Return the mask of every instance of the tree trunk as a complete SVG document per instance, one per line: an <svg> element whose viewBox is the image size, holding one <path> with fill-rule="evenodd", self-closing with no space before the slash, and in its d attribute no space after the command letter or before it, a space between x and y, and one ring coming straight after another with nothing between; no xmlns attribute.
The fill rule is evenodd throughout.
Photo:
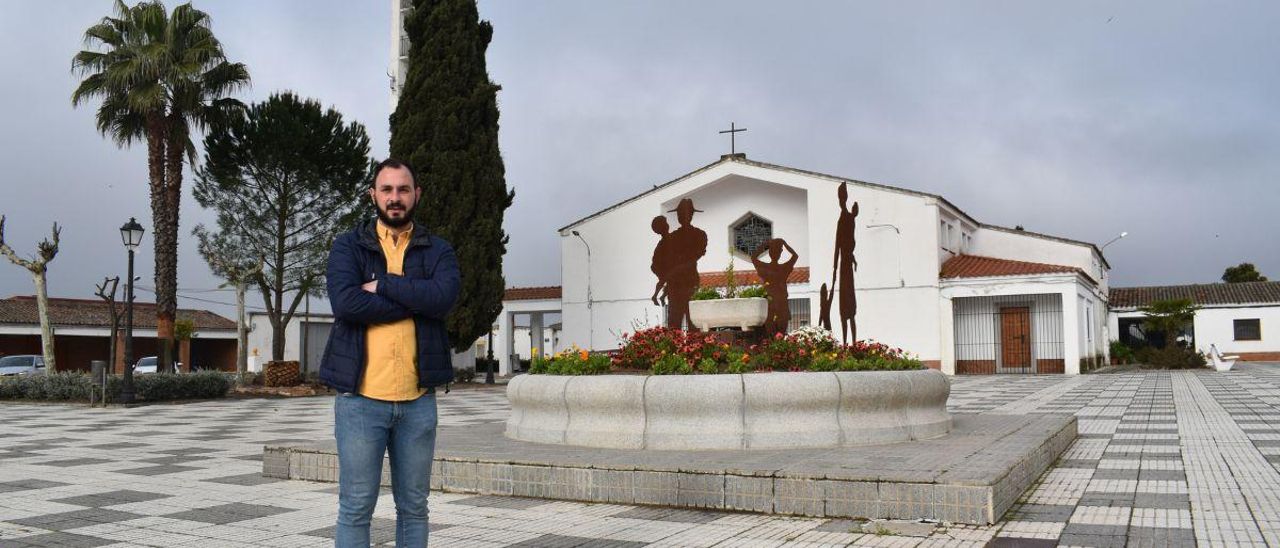
<svg viewBox="0 0 1280 548"><path fill-rule="evenodd" d="M164 253L166 263L163 270L165 274L165 297L160 297L161 287L157 279L157 334L161 347L162 361L167 371L175 371L176 344L174 337L174 324L177 306L177 253L184 160L187 136L185 124L180 114L171 113L166 120L167 138L165 148L165 199L166 215L164 225L166 233Z"/></svg>
<svg viewBox="0 0 1280 548"><path fill-rule="evenodd" d="M154 279L157 310L157 337L160 347L157 372L167 372L172 359L173 351L172 342L176 309L176 269L177 225L176 208L171 205L172 194L167 176L166 161L170 158L169 149L172 144L169 140L169 133L163 113L153 113L148 116L148 153L154 249ZM182 151L180 146L176 151L180 163Z"/></svg>
<svg viewBox="0 0 1280 548"><path fill-rule="evenodd" d="M37 272L32 272L36 288L38 310L41 332L43 359L45 363L47 373L56 373L54 336L48 313L48 300L46 282L46 273L42 270Z"/></svg>
<svg viewBox="0 0 1280 548"><path fill-rule="evenodd" d="M282 321L272 320L272 361L284 361L285 340L285 332L286 324Z"/></svg>
<svg viewBox="0 0 1280 548"><path fill-rule="evenodd" d="M242 281L237 281L236 286L237 308L237 372L242 380L247 370L247 330L245 312L245 305L246 283Z"/></svg>

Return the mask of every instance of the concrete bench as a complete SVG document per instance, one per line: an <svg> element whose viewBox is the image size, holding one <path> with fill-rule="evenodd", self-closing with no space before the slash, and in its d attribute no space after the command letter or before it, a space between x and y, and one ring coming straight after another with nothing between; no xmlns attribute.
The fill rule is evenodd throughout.
<svg viewBox="0 0 1280 548"><path fill-rule="evenodd" d="M1217 346L1211 343L1209 355L1216 371L1223 372L1230 371L1239 357L1235 355L1228 355L1224 356L1216 347Z"/></svg>

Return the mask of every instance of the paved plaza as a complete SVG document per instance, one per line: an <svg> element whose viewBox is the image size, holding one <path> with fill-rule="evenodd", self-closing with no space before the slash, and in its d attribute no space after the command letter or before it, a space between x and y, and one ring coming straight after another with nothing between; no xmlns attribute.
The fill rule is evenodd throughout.
<svg viewBox="0 0 1280 548"><path fill-rule="evenodd" d="M1078 416L1080 437L998 525L988 526L938 526L928 538L851 532L858 524L849 521L437 493L431 499L432 547L687 547L996 546L1280 546L1280 364L1241 364L1236 372L1162 372L1078 376L996 376L955 378L949 407L955 413L1031 414L1068 413ZM79 406L0 403L0 547L55 546L201 546L330 546L336 511L336 486L329 484L262 478L262 445L308 442L331 437L332 398L319 398L231 400L104 410ZM442 424L460 426L504 421L508 410L501 390L468 387L440 397ZM373 525L375 542L392 541L394 509L388 492L380 500Z"/></svg>

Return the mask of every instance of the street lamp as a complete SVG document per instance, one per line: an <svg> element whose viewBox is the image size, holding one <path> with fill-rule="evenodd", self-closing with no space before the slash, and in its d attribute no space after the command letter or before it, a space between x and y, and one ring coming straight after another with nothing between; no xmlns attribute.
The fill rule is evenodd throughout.
<svg viewBox="0 0 1280 548"><path fill-rule="evenodd" d="M493 347L493 325L489 331L487 344L486 375L485 384L495 384L495 369L497 365L496 361L494 360Z"/></svg>
<svg viewBox="0 0 1280 548"><path fill-rule="evenodd" d="M141 242L144 233L144 229L132 216L129 221L120 228L122 241L127 250L128 261L127 274L127 283L125 296L126 306L126 329L123 354L124 364L121 398L122 403L128 404L134 401L133 365L132 361L133 341L133 327L134 275L133 268L135 251Z"/></svg>
<svg viewBox="0 0 1280 548"><path fill-rule="evenodd" d="M1100 253L1109 245L1127 236L1127 232L1122 232L1114 238L1113 238L1104 244L1098 249Z"/></svg>
<svg viewBox="0 0 1280 548"><path fill-rule="evenodd" d="M587 298L587 304L589 315L589 341L588 350L593 349L593 330L594 332L593 318L591 268L591 248L585 239L576 229L570 232L582 241L587 250L587 273L588 277Z"/></svg>

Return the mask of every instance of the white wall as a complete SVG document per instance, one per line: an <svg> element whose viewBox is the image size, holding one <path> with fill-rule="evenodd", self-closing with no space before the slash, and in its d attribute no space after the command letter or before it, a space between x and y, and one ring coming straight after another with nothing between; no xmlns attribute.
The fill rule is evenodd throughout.
<svg viewBox="0 0 1280 548"><path fill-rule="evenodd" d="M513 330L514 336L514 353L518 355L521 359L531 359L532 355L531 349L533 348L531 337L531 330L527 327L518 327ZM550 353L555 353L564 349L556 344L559 339L559 330L553 330L549 328L543 328L544 348ZM500 350L495 348L495 354ZM495 344L498 342L495 336Z"/></svg>
<svg viewBox="0 0 1280 548"><path fill-rule="evenodd" d="M1102 295L1106 295L1108 290L1109 277L1098 258L1090 246L1059 241L1016 232L985 227L980 227L974 233L969 254L1014 260L1071 266L1082 269L1100 285Z"/></svg>
<svg viewBox="0 0 1280 548"><path fill-rule="evenodd" d="M1251 307L1203 308L1197 311L1194 323L1196 345L1201 352L1208 352L1210 344L1215 344L1220 351L1227 354L1257 352L1280 352L1280 305ZM1259 319L1262 340L1254 341L1234 341L1234 319Z"/></svg>
<svg viewBox="0 0 1280 548"><path fill-rule="evenodd" d="M249 331L248 336L248 355L252 356L257 352L260 364L271 360L272 348L272 327L268 318L264 313L257 312L248 314ZM284 361L300 361L301 337L300 330L301 322L305 320L316 323L333 323L332 315L312 315L309 320L301 313L297 313L285 328L285 334Z"/></svg>
<svg viewBox="0 0 1280 548"><path fill-rule="evenodd" d="M660 208L673 231L679 227L676 213L668 212L678 206L679 198L690 197L697 208L705 211L695 214L694 225L704 230L708 237L707 254L699 261L700 271L720 271L727 267L731 258L737 271L755 271L747 255L736 251L730 252L733 242L731 227L749 213L753 213L771 222L773 238L783 238L800 256L797 266L806 266L809 252L806 191L801 189L748 178L730 175L678 198L673 198L661 204ZM641 227L643 239L649 244L645 258L647 263L659 238L646 227Z"/></svg>

